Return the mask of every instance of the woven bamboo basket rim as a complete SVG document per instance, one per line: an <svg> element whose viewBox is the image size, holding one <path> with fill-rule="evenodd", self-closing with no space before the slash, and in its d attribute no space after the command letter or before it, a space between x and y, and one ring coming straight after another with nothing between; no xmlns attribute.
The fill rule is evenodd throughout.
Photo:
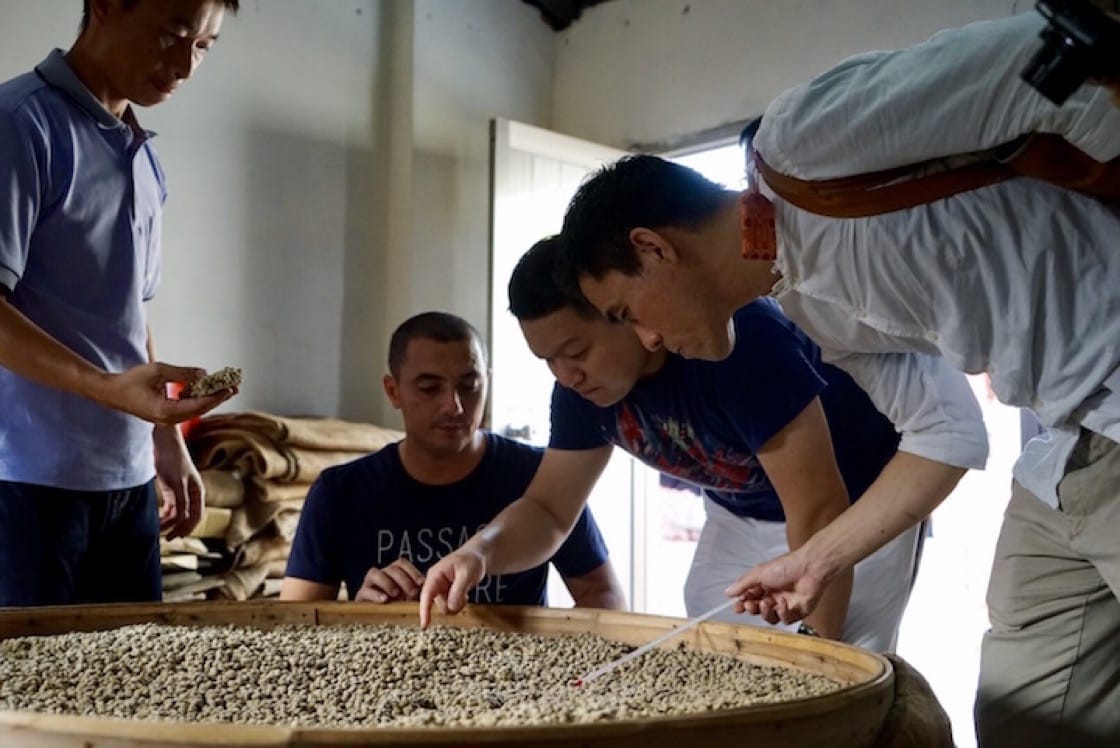
<svg viewBox="0 0 1120 748"><path fill-rule="evenodd" d="M795 725L849 720L854 740L845 745L869 745L854 734L875 735L893 699L894 674L890 662L881 655L837 642L748 626L707 621L668 641L666 647L680 646L730 654L753 664L781 666L826 675L843 684L840 691L803 699L694 714L559 725L464 727L301 727L130 720L21 711L0 711L0 734L57 736L31 745L150 746L486 745L677 745L681 735L735 732L742 741L744 728L767 729L779 736ZM232 625L266 629L281 625L419 625L416 603L379 605L348 602L211 601L207 602L91 605L0 609L0 639L109 629L139 623L193 626ZM587 632L632 645L641 645L683 623L685 619L606 610L473 605L454 617L433 612L433 624L550 635ZM656 737L667 730L678 738L664 744ZM717 739L703 739L704 746L732 745Z"/></svg>

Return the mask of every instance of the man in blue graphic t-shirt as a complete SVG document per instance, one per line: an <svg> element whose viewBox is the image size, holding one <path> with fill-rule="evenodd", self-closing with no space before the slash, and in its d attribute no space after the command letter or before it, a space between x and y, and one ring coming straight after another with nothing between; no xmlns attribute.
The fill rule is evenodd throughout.
<svg viewBox="0 0 1120 748"><path fill-rule="evenodd" d="M547 238L522 257L510 280L510 305L533 352L548 363L558 380L552 400L552 434L544 462L565 461L564 483L538 484L531 498L561 514L581 507L587 496L568 487L585 483L583 474L595 476L615 444L656 468L701 490L707 517L685 587L686 609L693 617L726 601L725 588L756 564L801 543L860 496L895 452L900 437L846 373L821 362L818 349L768 300L741 309L735 316L736 346L730 357L718 363L686 359L659 348L647 351L629 327L608 322L573 290L558 282L561 245ZM820 634L879 651L892 650L918 561L918 528L858 566L853 578L833 580L827 603L806 621ZM505 534L497 533L488 551L501 548L504 558L517 557ZM766 625L762 619L726 611L722 620ZM531 521L506 525L519 527L518 542L532 542ZM434 575L455 564L450 557Z"/></svg>
<svg viewBox="0 0 1120 748"><path fill-rule="evenodd" d="M406 438L360 460L325 471L310 489L288 563L280 598L290 600L335 599L343 581L351 599L384 602L417 599L428 567L461 545L506 506L524 494L537 473L543 451L480 430L487 392L487 359L477 332L465 321L450 314L431 312L412 317L395 330L390 343L389 372L384 379L385 392L404 418ZM568 538L552 557L519 572L486 576L470 595L472 603L545 605L548 560L558 569L578 607L624 608L624 598L594 519L585 508Z"/></svg>

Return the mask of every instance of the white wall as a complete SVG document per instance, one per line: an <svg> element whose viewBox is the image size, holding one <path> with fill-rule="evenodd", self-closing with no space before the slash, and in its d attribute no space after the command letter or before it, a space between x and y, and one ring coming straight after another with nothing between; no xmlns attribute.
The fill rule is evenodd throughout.
<svg viewBox="0 0 1120 748"><path fill-rule="evenodd" d="M412 192L414 197L411 278L411 307L400 310L402 316L427 309L445 309L462 315L485 335L489 318L490 118L501 116L537 124L547 124L551 116L551 85L553 73L553 33L540 19L536 10L517 0L415 0L414 152Z"/></svg>
<svg viewBox="0 0 1120 748"><path fill-rule="evenodd" d="M149 311L162 360L214 368L235 364L246 370L242 393L225 409L261 409L290 414L325 414L397 424L380 387L389 333L405 316L434 307L460 313L485 331L488 281L488 119L497 113L544 124L549 117L553 34L520 0L243 0L240 15L226 19L221 39L197 74L170 102L139 114L144 125L161 133L155 142L168 175L170 196L165 215L163 284ZM77 34L80 0L0 0L0 81L30 69L53 47L68 48Z"/></svg>
<svg viewBox="0 0 1120 748"><path fill-rule="evenodd" d="M378 95L385 67L379 32L383 2L304 1L300 2L244 2L240 15L227 20L219 46L180 97L152 111L148 120L167 137L160 147L171 188L165 224L166 282L151 311L162 355L179 360L199 360L211 368L234 362L245 369L245 388L229 408L259 408L284 413L334 414L345 408L356 416L370 416L377 402L377 370L355 381L342 374L376 359L367 325L378 316L369 287L383 283L376 273L384 210L371 173L382 158L378 111L387 104ZM202 296L212 300L197 317L189 311Z"/></svg>
<svg viewBox="0 0 1120 748"><path fill-rule="evenodd" d="M1034 4L1028 0L724 0L613 0L586 10L581 18L558 36L554 98L554 129L615 147L673 142L684 136L757 116L774 96L852 54L868 50L899 47L921 41L939 29L1030 10Z"/></svg>
<svg viewBox="0 0 1120 748"><path fill-rule="evenodd" d="M393 328L410 315L429 310L445 310L461 315L487 336L490 271L489 230L489 190L490 118L504 116L546 125L550 117L553 35L533 9L517 0L389 0L392 11L392 82L394 107L389 127L387 176L382 185L388 207L384 284L371 286L371 293L382 296L381 323L376 333L377 372L384 370L384 355ZM399 426L399 417L382 398L377 422Z"/></svg>

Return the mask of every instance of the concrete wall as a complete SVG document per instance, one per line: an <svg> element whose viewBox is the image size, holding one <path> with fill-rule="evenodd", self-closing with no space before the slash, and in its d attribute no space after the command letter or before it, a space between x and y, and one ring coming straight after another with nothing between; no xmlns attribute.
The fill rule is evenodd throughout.
<svg viewBox="0 0 1120 748"><path fill-rule="evenodd" d="M550 124L554 34L540 19L536 10L518 0L416 0L413 153L413 227L409 307L400 309L401 316L433 308L459 313L486 335L489 313L490 254L489 249L490 119L504 117L541 125Z"/></svg>
<svg viewBox="0 0 1120 748"><path fill-rule="evenodd" d="M580 20L558 36L553 127L566 133L616 147L630 147L634 144L672 144L689 135L757 116L775 95L857 52L903 46L921 41L939 29L1030 10L1034 3L1022 0L700 0L615 0L587 9Z"/></svg>

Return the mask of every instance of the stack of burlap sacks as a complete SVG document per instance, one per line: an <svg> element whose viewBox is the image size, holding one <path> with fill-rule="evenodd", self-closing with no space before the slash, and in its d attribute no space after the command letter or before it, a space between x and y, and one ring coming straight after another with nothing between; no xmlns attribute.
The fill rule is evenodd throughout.
<svg viewBox="0 0 1120 748"><path fill-rule="evenodd" d="M327 468L355 460L404 437L401 432L371 424L350 422L332 418L279 416L260 412L244 412L207 416L188 430L187 443L202 475L207 494L207 512L195 535L205 539L212 551L219 540L227 563L216 565L206 597L240 600L277 595L300 516L310 485ZM176 594L165 589L165 599ZM195 586L206 587L205 580Z"/></svg>

